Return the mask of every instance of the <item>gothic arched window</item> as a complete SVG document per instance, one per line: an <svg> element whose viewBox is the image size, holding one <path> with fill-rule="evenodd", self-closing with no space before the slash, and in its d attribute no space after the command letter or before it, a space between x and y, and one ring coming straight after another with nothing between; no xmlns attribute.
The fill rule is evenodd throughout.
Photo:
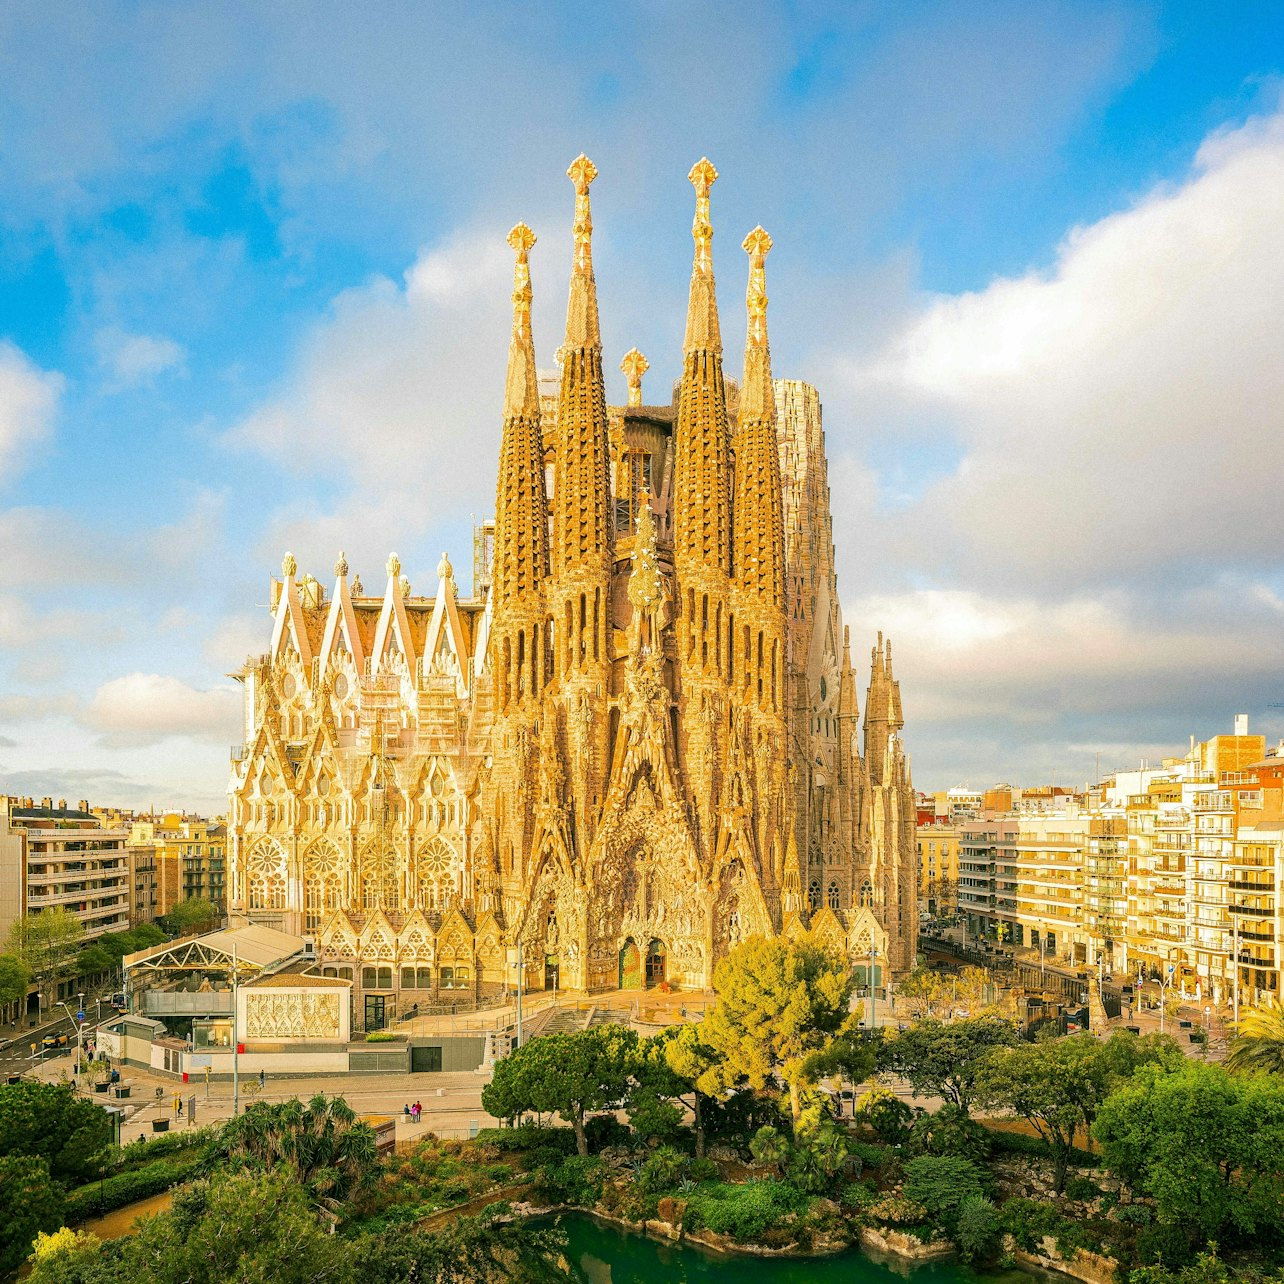
<svg viewBox="0 0 1284 1284"><path fill-rule="evenodd" d="M873 892L872 885L867 878L861 885L859 895L859 904L861 908L871 908L873 905Z"/></svg>
<svg viewBox="0 0 1284 1284"><path fill-rule="evenodd" d="M808 885L808 902L811 909L814 910L819 908L821 904L821 886L819 880L812 879Z"/></svg>
<svg viewBox="0 0 1284 1284"><path fill-rule="evenodd" d="M827 904L830 909L836 910L839 908L840 898L839 886L836 881L830 881L827 891Z"/></svg>

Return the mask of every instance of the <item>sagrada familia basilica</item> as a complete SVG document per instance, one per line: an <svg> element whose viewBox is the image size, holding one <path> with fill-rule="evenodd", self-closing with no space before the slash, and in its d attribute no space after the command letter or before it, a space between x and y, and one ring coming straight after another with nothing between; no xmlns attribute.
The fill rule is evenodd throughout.
<svg viewBox="0 0 1284 1284"><path fill-rule="evenodd" d="M523 981L528 988L708 987L718 960L749 935L812 931L866 968L908 970L916 950L915 812L890 645L878 635L861 724L856 679L837 591L820 402L813 386L771 375L764 263L773 243L761 226L748 234L747 338L741 384L725 376L712 258L710 189L718 174L706 159L695 165L694 257L680 379L670 404L646 404L641 385L648 362L634 349L624 359L628 404L607 404L591 241L592 161L581 155L568 170L575 189L574 257L559 379L539 376L531 327L530 229L521 223L509 235L516 266L495 517L479 536L471 597L461 595L450 559L442 555L434 596L415 595L392 555L383 591L368 593L340 554L330 591L287 557L274 588L271 650L243 667L246 743L234 752L229 821L233 915L314 939L319 964L389 1007L479 997Z"/></svg>

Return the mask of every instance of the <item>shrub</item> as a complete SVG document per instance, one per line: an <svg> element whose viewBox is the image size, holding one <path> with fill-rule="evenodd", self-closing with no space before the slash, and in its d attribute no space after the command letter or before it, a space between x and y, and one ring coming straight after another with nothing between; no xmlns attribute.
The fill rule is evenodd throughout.
<svg viewBox="0 0 1284 1284"><path fill-rule="evenodd" d="M1087 1202L1098 1198L1102 1193L1101 1189L1089 1178L1082 1176L1074 1176L1067 1181L1064 1194L1067 1198L1074 1201Z"/></svg>
<svg viewBox="0 0 1284 1284"><path fill-rule="evenodd" d="M1009 1154L1048 1159L1053 1158L1050 1146L1041 1137L1019 1132L996 1129L986 1129L993 1154ZM1079 1167L1100 1167L1101 1156L1074 1147L1070 1153L1070 1164Z"/></svg>
<svg viewBox="0 0 1284 1284"><path fill-rule="evenodd" d="M590 1152L596 1152L608 1146L631 1147L634 1143L634 1135L632 1129L611 1114L595 1115L585 1123L586 1139Z"/></svg>
<svg viewBox="0 0 1284 1284"><path fill-rule="evenodd" d="M1193 1253L1191 1244L1185 1233L1176 1225L1161 1223L1143 1227L1138 1233L1135 1243L1135 1252L1138 1260L1144 1264L1160 1264L1170 1267L1180 1267L1191 1261Z"/></svg>
<svg viewBox="0 0 1284 1284"><path fill-rule="evenodd" d="M810 1198L786 1183L774 1179L740 1184L713 1183L698 1188L689 1198L685 1224L691 1229L707 1228L719 1234L727 1235L739 1242L757 1241L787 1218L806 1211L811 1202Z"/></svg>
<svg viewBox="0 0 1284 1284"><path fill-rule="evenodd" d="M591 1207L599 1198L604 1178L603 1163L599 1158L572 1155L560 1159L556 1164L542 1166L537 1176L537 1189L540 1195L553 1203L570 1204Z"/></svg>
<svg viewBox="0 0 1284 1284"><path fill-rule="evenodd" d="M921 1204L907 1197L888 1194L881 1197L868 1207L868 1214L871 1220L880 1224L900 1227L919 1226L928 1221L928 1210Z"/></svg>
<svg viewBox="0 0 1284 1284"><path fill-rule="evenodd" d="M914 1113L913 1109L885 1088L874 1088L862 1096L857 1105L856 1118L871 1127L880 1140L897 1146L909 1140Z"/></svg>
<svg viewBox="0 0 1284 1284"><path fill-rule="evenodd" d="M715 1162L707 1157L691 1160L688 1172L691 1179L698 1182L716 1181L719 1176L719 1169Z"/></svg>
<svg viewBox="0 0 1284 1284"><path fill-rule="evenodd" d="M71 1225L159 1193L194 1176L201 1162L200 1156L191 1155L178 1158L165 1158L120 1172L101 1181L83 1186L71 1192L66 1199L65 1219Z"/></svg>
<svg viewBox="0 0 1284 1284"><path fill-rule="evenodd" d="M1028 1198L1014 1198L1006 1201L1001 1208L999 1219L1001 1229L1012 1236L1019 1247L1027 1251L1034 1251L1045 1236L1055 1236L1062 1220L1055 1206Z"/></svg>
<svg viewBox="0 0 1284 1284"><path fill-rule="evenodd" d="M562 1155L572 1154L576 1148L574 1131L570 1128L530 1124L524 1124L513 1128L489 1128L480 1130L477 1135L477 1142L493 1146L502 1152L524 1151L545 1148Z"/></svg>
<svg viewBox="0 0 1284 1284"><path fill-rule="evenodd" d="M652 1154L642 1166L637 1183L644 1193L661 1194L671 1192L683 1181L689 1170L690 1161L687 1156L669 1147L662 1147Z"/></svg>
<svg viewBox="0 0 1284 1284"><path fill-rule="evenodd" d="M924 1114L914 1121L908 1143L909 1150L914 1154L959 1156L980 1164L987 1160L992 1152L990 1133L953 1103L946 1103L934 1114Z"/></svg>
<svg viewBox="0 0 1284 1284"><path fill-rule="evenodd" d="M222 1125L216 1125L178 1132L167 1132L147 1141L140 1137L120 1149L115 1167L119 1170L138 1167L175 1154L202 1147L216 1138Z"/></svg>
<svg viewBox="0 0 1284 1284"><path fill-rule="evenodd" d="M910 1161L905 1167L904 1193L906 1197L923 1205L931 1216L944 1222L948 1227L953 1228L962 1202L969 1197L984 1195L984 1173L969 1160L954 1156L921 1156Z"/></svg>
<svg viewBox="0 0 1284 1284"><path fill-rule="evenodd" d="M964 1198L958 1207L955 1230L955 1238L961 1258L967 1262L989 1258L994 1252L999 1236L999 1218L993 1202L983 1196L974 1194Z"/></svg>
<svg viewBox="0 0 1284 1284"><path fill-rule="evenodd" d="M864 1167L878 1168L886 1163L891 1157L891 1153L888 1147L879 1143L849 1142L850 1153L858 1158Z"/></svg>
<svg viewBox="0 0 1284 1284"><path fill-rule="evenodd" d="M1149 1226L1154 1220L1153 1211L1147 1204L1133 1204L1119 1205L1116 1210L1115 1215L1118 1221L1126 1225Z"/></svg>
<svg viewBox="0 0 1284 1284"><path fill-rule="evenodd" d="M368 1043L374 1043L391 1042L395 1041L400 1037L396 1034L388 1031L372 1031L365 1034L365 1041Z"/></svg>

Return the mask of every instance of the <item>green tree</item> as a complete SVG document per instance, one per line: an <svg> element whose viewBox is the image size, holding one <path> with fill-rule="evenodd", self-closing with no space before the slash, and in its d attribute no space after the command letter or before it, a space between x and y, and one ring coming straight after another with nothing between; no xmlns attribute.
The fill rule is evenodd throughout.
<svg viewBox="0 0 1284 1284"><path fill-rule="evenodd" d="M81 950L76 959L74 970L79 977L92 977L113 971L118 966L119 961L110 950L96 941Z"/></svg>
<svg viewBox="0 0 1284 1284"><path fill-rule="evenodd" d="M888 1067L908 1079L915 1096L938 1096L968 1114L976 1089L976 1078L984 1061L994 1048L1014 1046L1018 1041L1016 1029L1011 1022L991 1016L979 1016L946 1023L933 1019L921 1021L886 1042L881 1054Z"/></svg>
<svg viewBox="0 0 1284 1284"><path fill-rule="evenodd" d="M366 1278L358 1268L358 1249L347 1240L324 1232L309 1207L306 1193L287 1171L229 1173L179 1190L170 1212L144 1219L135 1235L100 1244L88 1236L43 1246L29 1278L32 1284L132 1284L141 1279L153 1284L354 1284Z"/></svg>
<svg viewBox="0 0 1284 1284"><path fill-rule="evenodd" d="M38 1233L54 1230L61 1224L63 1208L61 1188L53 1181L46 1159L28 1152L0 1156L0 1274L9 1272L25 1260Z"/></svg>
<svg viewBox="0 0 1284 1284"><path fill-rule="evenodd" d="M996 1049L983 1061L976 1078L976 1098L991 1105L1005 1107L1030 1122L1052 1151L1057 1193L1062 1192L1075 1140L1081 1131L1087 1135L1108 1095L1146 1064L1155 1066L1157 1073L1170 1073L1175 1049L1168 1039L1142 1039L1120 1031L1103 1044L1087 1032L1058 1040Z"/></svg>
<svg viewBox="0 0 1284 1284"><path fill-rule="evenodd" d="M1225 1063L1230 1069L1246 1071L1265 1071L1284 1076L1284 1006L1272 996L1265 1004L1245 1014L1237 1026Z"/></svg>
<svg viewBox="0 0 1284 1284"><path fill-rule="evenodd" d="M75 1185L90 1180L98 1174L99 1160L110 1143L111 1132L107 1116L100 1106L77 1097L68 1086L23 1081L13 1085L0 1085L0 1155L38 1157L45 1161L54 1180Z"/></svg>
<svg viewBox="0 0 1284 1284"><path fill-rule="evenodd" d="M76 959L84 939L84 928L80 921L64 907L60 906L35 914L29 914L14 921L9 930L6 950L19 958L41 984L44 1007L53 1007L59 983L76 972Z"/></svg>
<svg viewBox="0 0 1284 1284"><path fill-rule="evenodd" d="M717 1054L701 1038L699 1026L692 1024L670 1026L641 1043L634 1071L635 1087L631 1093L628 1108L631 1122L641 1135L666 1135L662 1129L667 1119L676 1127L681 1117L680 1106L687 1106L692 1110L697 1158L704 1158L706 1135L706 1113L710 1098L699 1086L701 1080L718 1062Z"/></svg>
<svg viewBox="0 0 1284 1284"><path fill-rule="evenodd" d="M207 898L193 896L178 903L162 919L164 926L176 936L184 936L201 934L212 930L219 922L221 918L220 910Z"/></svg>
<svg viewBox="0 0 1284 1284"><path fill-rule="evenodd" d="M944 1223L952 1232L955 1228L960 1207L967 1198L985 1194L985 1171L965 1158L954 1156L921 1156L910 1161L905 1165L904 1195L923 1205L931 1215Z"/></svg>
<svg viewBox="0 0 1284 1284"><path fill-rule="evenodd" d="M295 1099L281 1103L257 1102L222 1128L213 1143L212 1155L266 1170L283 1165L317 1208L330 1218L337 1217L344 1202L373 1179L379 1165L374 1130L359 1119L344 1098L316 1094L306 1104Z"/></svg>
<svg viewBox="0 0 1284 1284"><path fill-rule="evenodd" d="M588 1148L584 1125L587 1114L620 1108L628 1097L637 1057L637 1035L622 1026L602 1025L579 1031L538 1037L514 1050L496 1065L491 1082L482 1089L483 1108L498 1118L512 1118L527 1111L558 1114L574 1128L578 1154L587 1156Z"/></svg>
<svg viewBox="0 0 1284 1284"><path fill-rule="evenodd" d="M31 981L31 970L17 954L0 954L0 1010L12 1009L25 1000Z"/></svg>
<svg viewBox="0 0 1284 1284"><path fill-rule="evenodd" d="M1217 1065L1187 1062L1173 1072L1157 1067L1140 1069L1132 1082L1120 1086L1102 1106L1094 1128L1107 1166L1137 1190L1155 1199L1159 1221L1182 1227L1193 1241L1200 1242L1233 1231L1245 1236L1283 1230L1280 1208L1284 1193L1284 1173L1279 1160L1284 1151L1284 1083L1272 1076L1232 1074Z"/></svg>
<svg viewBox="0 0 1284 1284"><path fill-rule="evenodd" d="M754 936L737 947L715 968L714 985L718 998L701 1026L702 1038L720 1059L701 1079L701 1087L711 1092L745 1082L758 1091L778 1078L787 1088L795 1126L802 1113L802 1091L823 1072L818 1054L824 1053L836 1035L849 1033L858 1021L848 1009L856 978L845 960L808 937L792 940Z"/></svg>

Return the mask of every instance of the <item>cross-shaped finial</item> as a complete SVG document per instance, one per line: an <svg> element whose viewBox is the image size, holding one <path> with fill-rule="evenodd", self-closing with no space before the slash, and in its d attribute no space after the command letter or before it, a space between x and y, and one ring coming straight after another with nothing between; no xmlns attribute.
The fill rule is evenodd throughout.
<svg viewBox="0 0 1284 1284"><path fill-rule="evenodd" d="M537 239L530 227L523 222L519 222L511 230L507 238L508 245L520 255L526 254L534 245Z"/></svg>
<svg viewBox="0 0 1284 1284"><path fill-rule="evenodd" d="M575 186L577 195L586 195L590 184L598 177L598 171L595 165L583 152L568 167L567 174Z"/></svg>
<svg viewBox="0 0 1284 1284"><path fill-rule="evenodd" d="M635 347L625 354L620 364L621 371L625 374L628 386L628 406L633 407L642 405L641 389L642 377L649 368L649 363L642 353Z"/></svg>
<svg viewBox="0 0 1284 1284"><path fill-rule="evenodd" d="M718 177L718 172L707 157L702 157L692 168L688 175L688 179L695 188L697 196L706 197L712 184Z"/></svg>

